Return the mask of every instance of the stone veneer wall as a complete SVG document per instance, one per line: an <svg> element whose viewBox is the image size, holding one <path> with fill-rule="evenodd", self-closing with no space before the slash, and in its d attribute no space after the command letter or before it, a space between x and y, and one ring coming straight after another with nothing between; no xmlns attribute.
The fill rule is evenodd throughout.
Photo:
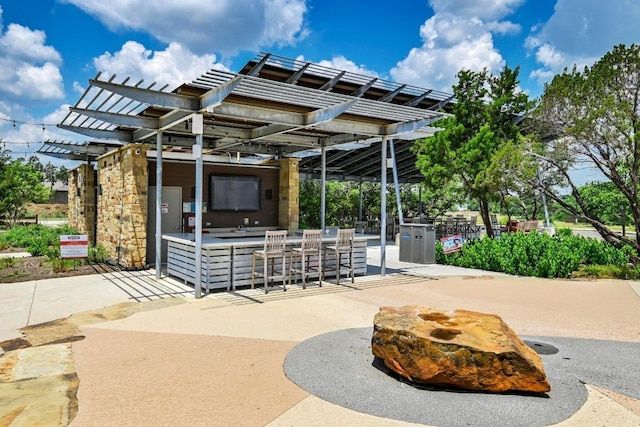
<svg viewBox="0 0 640 427"><path fill-rule="evenodd" d="M100 191L98 198L97 233L97 243L105 247L114 261L126 268L143 268L146 264L146 233L148 178L148 166L145 147L137 144L131 144L98 158L98 180Z"/></svg>
<svg viewBox="0 0 640 427"><path fill-rule="evenodd" d="M95 244L96 204L95 194L96 173L92 164L82 164L69 172L68 208L68 215L69 225L79 231L80 234L87 234L90 244Z"/></svg>
<svg viewBox="0 0 640 427"><path fill-rule="evenodd" d="M285 158L280 160L279 198L279 228L291 230L299 228L299 159L295 158Z"/></svg>

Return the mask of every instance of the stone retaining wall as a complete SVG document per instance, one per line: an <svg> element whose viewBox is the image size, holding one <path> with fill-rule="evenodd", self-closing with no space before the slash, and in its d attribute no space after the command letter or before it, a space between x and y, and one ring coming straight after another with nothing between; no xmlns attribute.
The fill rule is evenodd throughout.
<svg viewBox="0 0 640 427"><path fill-rule="evenodd" d="M68 211L68 217L69 225L79 231L80 234L86 234L90 243L95 245L96 241L95 227L96 221L96 207L95 196L96 172L92 164L82 164L69 172Z"/></svg>
<svg viewBox="0 0 640 427"><path fill-rule="evenodd" d="M131 144L98 158L98 179L99 187L97 225L97 242L107 249L112 259L125 268L140 268L146 265L147 198L148 186L148 165L146 155L146 149L143 145Z"/></svg>
<svg viewBox="0 0 640 427"><path fill-rule="evenodd" d="M299 159L295 158L285 158L280 160L279 197L279 228L291 230L299 228Z"/></svg>

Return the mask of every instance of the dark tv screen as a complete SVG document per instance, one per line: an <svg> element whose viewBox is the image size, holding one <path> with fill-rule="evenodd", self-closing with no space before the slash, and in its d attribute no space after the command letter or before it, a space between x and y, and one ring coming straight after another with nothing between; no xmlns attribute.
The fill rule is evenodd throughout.
<svg viewBox="0 0 640 427"><path fill-rule="evenodd" d="M260 177L256 176L211 175L210 176L210 199L210 209L213 211L258 211L260 208Z"/></svg>

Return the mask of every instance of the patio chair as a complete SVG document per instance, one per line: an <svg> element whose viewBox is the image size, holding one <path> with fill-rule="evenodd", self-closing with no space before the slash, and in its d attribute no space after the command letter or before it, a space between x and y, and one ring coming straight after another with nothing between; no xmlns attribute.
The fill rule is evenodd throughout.
<svg viewBox="0 0 640 427"><path fill-rule="evenodd" d="M502 229L500 224L497 219L497 215L495 214L490 214L490 226L493 232L493 235L497 237L501 235Z"/></svg>
<svg viewBox="0 0 640 427"><path fill-rule="evenodd" d="M537 220L528 220L524 222L523 230L521 230L525 233L529 233L537 230L537 226L538 222Z"/></svg>
<svg viewBox="0 0 640 427"><path fill-rule="evenodd" d="M480 227L477 223L477 216L475 215L471 215L469 220L466 226L465 235L467 238L476 237L480 230L481 230L481 225Z"/></svg>
<svg viewBox="0 0 640 427"><path fill-rule="evenodd" d="M355 230L357 234L363 234L367 233L368 224L367 221L356 221L355 224Z"/></svg>
<svg viewBox="0 0 640 427"><path fill-rule="evenodd" d="M448 216L446 217L445 226L445 234L446 236L450 236L456 234L457 234L456 221L456 219L452 216Z"/></svg>
<svg viewBox="0 0 640 427"><path fill-rule="evenodd" d="M324 247L323 262L323 278L327 270L332 270L336 272L337 285L340 283L341 272L345 269L351 278L351 282L354 283L354 249L353 245L355 233L355 229L339 229L336 238L335 244ZM326 265L327 258L327 252L335 254L335 263L332 268ZM342 260L342 255L346 255L346 260Z"/></svg>
<svg viewBox="0 0 640 427"><path fill-rule="evenodd" d="M301 274L303 289L306 289L306 279L311 275L317 275L319 279L319 286L322 287L322 230L304 230L302 240L300 247L292 248L290 252L289 271L289 283L291 285L292 273ZM314 269L311 264L312 257L317 257L317 264ZM300 259L300 265L296 264L299 257Z"/></svg>
<svg viewBox="0 0 640 427"><path fill-rule="evenodd" d="M286 244L287 230L267 230L265 235L264 246L263 250L254 250L252 260L252 274L251 287L253 290L255 277L264 277L264 287L265 293L269 293L269 283L280 279L283 283L283 290L286 291L286 278L285 263L286 253L285 246ZM263 268L261 272L256 269L256 263L257 259L262 259L263 263ZM275 270L275 260L281 258L281 271Z"/></svg>

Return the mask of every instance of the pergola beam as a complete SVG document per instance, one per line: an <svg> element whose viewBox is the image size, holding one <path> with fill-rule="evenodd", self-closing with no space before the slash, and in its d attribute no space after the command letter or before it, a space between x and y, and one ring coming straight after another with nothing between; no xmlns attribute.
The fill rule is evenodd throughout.
<svg viewBox="0 0 640 427"><path fill-rule="evenodd" d="M271 53L266 53L262 58L247 74L247 75L252 76L257 76L267 62L271 55Z"/></svg>
<svg viewBox="0 0 640 427"><path fill-rule="evenodd" d="M65 125L60 124L56 126L59 128L70 131L94 138L107 139L112 139L127 143L133 141L133 133L125 131L113 130L100 129L84 128L79 126Z"/></svg>
<svg viewBox="0 0 640 427"><path fill-rule="evenodd" d="M227 117L265 123L280 124L289 125L293 128L300 128L307 125L307 120L305 114L275 110L259 107L226 102L221 105L213 108L213 114L219 117ZM346 134L351 133L372 136L380 136L381 129L380 125L370 123L341 120L336 118L328 122L323 122L312 125L318 130L333 133Z"/></svg>
<svg viewBox="0 0 640 427"><path fill-rule="evenodd" d="M379 78L374 78L356 90L351 93L350 96L359 97L361 97L368 90L373 86L378 79Z"/></svg>
<svg viewBox="0 0 640 427"><path fill-rule="evenodd" d="M330 80L320 87L320 90L327 91L331 91L333 88L340 80L346 73L346 71L342 71L339 73Z"/></svg>
<svg viewBox="0 0 640 427"><path fill-rule="evenodd" d="M384 126L384 130L382 132L383 135L398 135L403 133L412 132L417 130L423 127L431 124L436 121L442 118L438 116L410 121L400 122L391 124Z"/></svg>
<svg viewBox="0 0 640 427"><path fill-rule="evenodd" d="M89 84L139 102L151 105L184 110L197 111L200 104L198 98L171 93L163 92L141 88L97 80L92 78Z"/></svg>
<svg viewBox="0 0 640 427"><path fill-rule="evenodd" d="M72 112L99 120L108 123L121 126L157 129L159 121L156 118L106 112L102 111L84 109L73 107L68 108Z"/></svg>
<svg viewBox="0 0 640 427"><path fill-rule="evenodd" d="M404 104L406 106L414 107L424 100L433 90L427 90L420 95L416 97L415 97Z"/></svg>
<svg viewBox="0 0 640 427"><path fill-rule="evenodd" d="M397 88L393 91L385 95L378 99L378 101L383 102L389 102L403 90L403 89L408 85L404 84Z"/></svg>
<svg viewBox="0 0 640 427"><path fill-rule="evenodd" d="M307 62L299 69L286 80L285 83L287 83L295 85L307 69L311 64L311 62Z"/></svg>
<svg viewBox="0 0 640 427"><path fill-rule="evenodd" d="M200 96L198 111L209 111L223 102L225 98L229 96L242 80L242 76L238 75L229 81L215 88L208 91L204 94Z"/></svg>
<svg viewBox="0 0 640 427"><path fill-rule="evenodd" d="M101 155L105 154L109 151L114 149L116 144L109 146L95 145L85 144L78 146L71 146L67 143L49 142L43 142L48 146L53 147L61 149L70 150L70 148L74 148L76 153L81 151L83 154L96 155ZM122 147L122 144L118 145Z"/></svg>
<svg viewBox="0 0 640 427"><path fill-rule="evenodd" d="M429 106L429 110L436 111L443 107L452 101L455 97L456 96L452 95L451 96L445 99L430 107Z"/></svg>
<svg viewBox="0 0 640 427"><path fill-rule="evenodd" d="M320 123L327 122L337 117L342 114L348 110L358 102L358 98L348 100L342 103L327 107L322 109L318 109L306 114L305 117L305 126L307 127L316 125Z"/></svg>

